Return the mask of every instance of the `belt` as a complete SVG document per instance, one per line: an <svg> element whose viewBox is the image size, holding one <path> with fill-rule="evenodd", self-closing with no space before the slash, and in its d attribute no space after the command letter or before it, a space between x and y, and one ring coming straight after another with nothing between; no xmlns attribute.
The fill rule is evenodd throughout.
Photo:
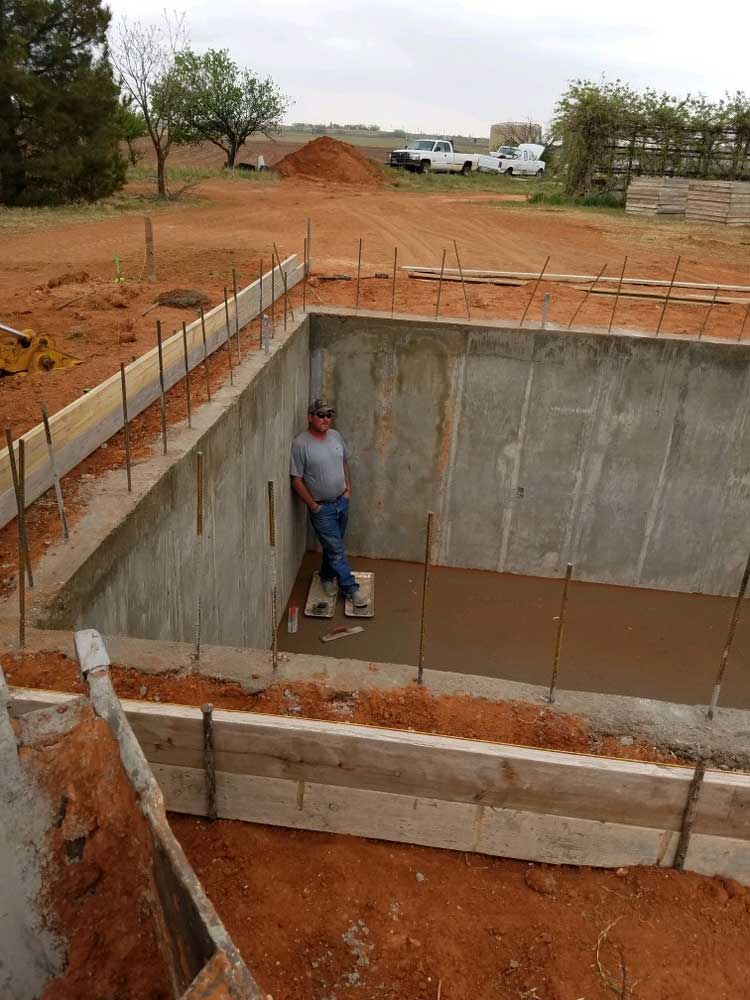
<svg viewBox="0 0 750 1000"><path fill-rule="evenodd" d="M314 500L315 504L319 504L331 502L335 502L342 498L344 494L343 493L334 498L328 499Z"/></svg>

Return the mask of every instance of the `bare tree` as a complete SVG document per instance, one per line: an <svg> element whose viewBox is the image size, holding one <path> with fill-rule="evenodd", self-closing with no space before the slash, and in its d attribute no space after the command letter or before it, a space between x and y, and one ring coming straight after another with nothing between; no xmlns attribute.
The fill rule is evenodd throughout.
<svg viewBox="0 0 750 1000"><path fill-rule="evenodd" d="M110 45L110 57L119 77L121 87L132 99L132 104L143 116L147 133L154 147L157 166L157 188L159 197L168 197L165 174L165 164L174 138L175 110L178 89L176 84L175 63L177 56L188 47L188 34L184 22L184 15L169 15L165 12L162 23L152 24L121 18L114 30Z"/></svg>

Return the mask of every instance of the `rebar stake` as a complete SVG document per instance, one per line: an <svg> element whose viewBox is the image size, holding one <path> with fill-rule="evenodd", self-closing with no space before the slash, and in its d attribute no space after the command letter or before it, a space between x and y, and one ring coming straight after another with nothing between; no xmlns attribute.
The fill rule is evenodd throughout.
<svg viewBox="0 0 750 1000"><path fill-rule="evenodd" d="M568 563L566 569L562 594L552 671L552 675L548 697L549 703L554 703L555 699L558 674L560 660L564 633L569 584L571 579L573 568L573 563Z"/></svg>
<svg viewBox="0 0 750 1000"><path fill-rule="evenodd" d="M19 591L19 648L25 648L25 626L26 598L24 568L24 564L28 559L28 549L25 528L25 443L22 437L18 440L18 465L19 489L17 522L18 526L18 569Z"/></svg>
<svg viewBox="0 0 750 1000"><path fill-rule="evenodd" d="M683 869L689 846L692 829L697 813L699 798L705 776L706 762L702 757L698 759L689 788L679 839L673 863L673 869Z"/></svg>
<svg viewBox="0 0 750 1000"><path fill-rule="evenodd" d="M308 279L307 266L307 239L305 238L303 242L303 259L304 263L303 272L302 302L303 314L306 314L306 306L307 284Z"/></svg>
<svg viewBox="0 0 750 1000"><path fill-rule="evenodd" d="M551 255L548 255L547 259L538 277L535 282L531 295L526 305L519 326L522 327L533 300L535 296L544 274L551 258Z"/></svg>
<svg viewBox="0 0 750 1000"><path fill-rule="evenodd" d="M206 775L207 807L207 815L209 820L213 822L217 819L215 751L213 732L213 724L212 715L214 706L210 703L206 703L201 706L203 722L203 733L204 767Z"/></svg>
<svg viewBox="0 0 750 1000"><path fill-rule="evenodd" d="M395 310L396 288L397 263L398 259L398 249L396 245L394 248L394 257L393 270L392 289L391 312L391 317L393 317Z"/></svg>
<svg viewBox="0 0 750 1000"><path fill-rule="evenodd" d="M446 256L447 251L444 247L442 255L440 274L438 285L435 313L435 319L438 319L441 296L442 285L444 276Z"/></svg>
<svg viewBox="0 0 750 1000"><path fill-rule="evenodd" d="M462 287L464 296L467 315L467 319L471 321L470 305L469 305L467 288L464 279L462 267L456 240L454 239L453 243Z"/></svg>
<svg viewBox="0 0 750 1000"><path fill-rule="evenodd" d="M25 485L22 492L19 474L19 470L16 464L15 452L13 446L11 427L6 425L5 433L14 490L17 507L17 515L19 519L19 530L21 534L20 540L23 547L24 559L29 588L34 588L34 582L27 537L26 535L24 511ZM19 455L22 440L19 438Z"/></svg>
<svg viewBox="0 0 750 1000"><path fill-rule="evenodd" d="M203 348L203 362L205 375L207 399L210 403L211 397L210 376L208 364L208 358L205 319L203 308L201 305L200 310L201 329Z"/></svg>
<svg viewBox="0 0 750 1000"><path fill-rule="evenodd" d="M186 324L183 319L182 326L182 333L185 373L186 403L188 428L192 428L191 391L190 376Z"/></svg>
<svg viewBox="0 0 750 1000"><path fill-rule="evenodd" d="M360 292L361 270L362 246L362 238L360 238L358 244L358 252L357 275L356 283L355 304L355 313L359 310Z"/></svg>
<svg viewBox="0 0 750 1000"><path fill-rule="evenodd" d="M710 705L707 711L707 719L713 719L719 696L722 683L740 614L742 602L745 594L750 576L750 556L749 554L741 582L729 628L726 643L723 651Z"/></svg>
<svg viewBox="0 0 750 1000"><path fill-rule="evenodd" d="M656 331L656 335L658 338L662 324L671 295L678 270L681 260L681 256L678 256L674 270L663 305Z"/></svg>
<svg viewBox="0 0 750 1000"><path fill-rule="evenodd" d="M202 609L201 590L203 575L203 533L204 511L203 459L205 454L199 450L196 454L196 526L198 571L197 576L195 621L194 631L195 639L194 659L199 662L201 654Z"/></svg>
<svg viewBox="0 0 750 1000"><path fill-rule="evenodd" d="M161 421L163 444L163 453L167 455L167 432L166 413L165 390L163 360L162 341L161 320L156 320L158 353L160 392Z"/></svg>
<svg viewBox="0 0 750 1000"><path fill-rule="evenodd" d="M697 340L700 340L705 330L712 311L716 301L719 289L719 285L716 285L713 295L699 332Z"/></svg>
<svg viewBox="0 0 750 1000"><path fill-rule="evenodd" d="M585 306L591 293L607 267L607 263L605 263L594 280L589 286L585 293L583 300L579 304L572 316L567 328L570 329L573 323L581 311Z"/></svg>
<svg viewBox="0 0 750 1000"><path fill-rule="evenodd" d="M616 292L613 308L608 327L608 333L611 333L617 308L618 305L625 273L628 257L625 256Z"/></svg>
<svg viewBox="0 0 750 1000"><path fill-rule="evenodd" d="M227 290L225 286L224 291L225 319L226 329L226 338L227 354L229 369L230 385L233 385L233 367L231 347L230 326L229 321L227 295Z"/></svg>
<svg viewBox="0 0 750 1000"><path fill-rule="evenodd" d="M258 334L259 338L258 343L258 350L262 349L263 335L263 281L264 277L263 272L263 260L261 256L259 263L259 304L258 321L259 325L258 330Z"/></svg>
<svg viewBox="0 0 750 1000"><path fill-rule="evenodd" d="M744 332L750 313L750 302L748 302L746 306L745 313L742 325L737 340L741 343L743 336Z"/></svg>
<svg viewBox="0 0 750 1000"><path fill-rule="evenodd" d="M272 585L271 598L272 628L272 663L274 672L278 667L278 626L277 603L277 563L276 540L275 511L275 493L273 481L268 481L268 506L269 528L269 539L271 550Z"/></svg>
<svg viewBox="0 0 750 1000"><path fill-rule="evenodd" d="M417 683L421 685L423 681L424 658L426 635L426 618L430 578L433 522L434 518L434 513L430 511L427 515L426 537L423 582L421 611L420 634L418 661L418 670Z"/></svg>
<svg viewBox="0 0 750 1000"><path fill-rule="evenodd" d="M63 537L66 542L69 540L69 534L68 527L60 481L57 471L50 425L46 406L43 402L40 404L42 414L49 459L58 510L61 522Z"/></svg>
<svg viewBox="0 0 750 1000"><path fill-rule="evenodd" d="M121 385L122 405L124 428L125 460L126 466L127 488L128 493L132 492L131 460L130 439L130 433L127 403L127 395L125 363L121 361L120 366Z"/></svg>
<svg viewBox="0 0 750 1000"><path fill-rule="evenodd" d="M294 323L294 315L292 306L288 296L288 289L287 274L282 266L280 257L275 242L274 242L273 246L284 287L284 329L286 332L287 326L287 310L290 312L292 321Z"/></svg>
<svg viewBox="0 0 750 1000"><path fill-rule="evenodd" d="M240 329L239 318L238 301L237 282L236 271L233 267L232 272L232 282L235 317L235 328L237 343L238 358L241 360L241 350Z"/></svg>

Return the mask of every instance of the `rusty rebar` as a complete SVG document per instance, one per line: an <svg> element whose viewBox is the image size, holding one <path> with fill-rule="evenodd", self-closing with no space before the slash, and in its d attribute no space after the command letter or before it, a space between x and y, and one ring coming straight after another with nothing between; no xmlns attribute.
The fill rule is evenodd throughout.
<svg viewBox="0 0 750 1000"><path fill-rule="evenodd" d="M17 523L18 527L18 570L19 592L19 648L25 648L25 631L26 597L24 569L24 564L28 559L28 548L25 529L25 443L22 437L18 439L18 465L19 487Z"/></svg>
<svg viewBox="0 0 750 1000"><path fill-rule="evenodd" d="M278 619L277 596L277 561L276 538L275 509L275 489L273 480L267 483L268 495L269 541L271 549L271 559L272 581L271 597L272 639L271 647L272 651L272 667L275 672L278 667Z"/></svg>
<svg viewBox="0 0 750 1000"><path fill-rule="evenodd" d="M394 256L393 271L392 288L391 311L391 316L393 317L395 310L396 288L397 265L398 255L398 248L397 245L394 249Z"/></svg>
<svg viewBox="0 0 750 1000"><path fill-rule="evenodd" d="M22 492L18 468L16 462L10 425L5 427L5 433L14 490L17 507L17 515L20 519L19 524L28 584L30 588L34 588L34 582L27 537L25 527L24 505L25 491L25 483ZM22 439L19 438L19 453Z"/></svg>
<svg viewBox="0 0 750 1000"><path fill-rule="evenodd" d="M53 483L64 540L68 542L69 536L68 527L60 481L57 471L50 425L47 409L45 404L42 401L40 405L42 415L51 473L53 479Z"/></svg>
<svg viewBox="0 0 750 1000"><path fill-rule="evenodd" d="M750 302L748 302L746 306L745 313L743 321L738 338L737 337L738 342L741 342L743 337L744 332L750 313Z"/></svg>
<svg viewBox="0 0 750 1000"><path fill-rule="evenodd" d="M656 335L658 338L662 324L671 295L678 270L681 260L681 256L678 256L668 289L667 294L665 297L656 331Z"/></svg>
<svg viewBox="0 0 750 1000"><path fill-rule="evenodd" d="M358 247L357 277L356 282L355 305L355 313L358 311L360 298L361 267L362 249L362 238L359 238Z"/></svg>
<svg viewBox="0 0 750 1000"><path fill-rule="evenodd" d="M596 276L593 282L589 284L583 299L579 304L572 316L567 328L571 329L573 323L588 301L590 295L599 280L602 276L607 267L607 263L605 262L600 271Z"/></svg>
<svg viewBox="0 0 750 1000"><path fill-rule="evenodd" d="M163 453L167 455L167 431L166 412L165 389L163 359L162 340L161 321L157 319L156 323L157 335L158 355L160 390L161 426L162 430L163 446Z"/></svg>
<svg viewBox="0 0 750 1000"><path fill-rule="evenodd" d="M625 256L616 292L613 308L608 327L608 333L611 333L617 308L618 305L625 273L628 257Z"/></svg>
<svg viewBox="0 0 750 1000"><path fill-rule="evenodd" d="M184 320L182 322L182 335L184 359L187 419L188 427L192 429L191 389L189 361L188 350L186 324Z"/></svg>
<svg viewBox="0 0 750 1000"><path fill-rule="evenodd" d="M747 587L750 576L750 554L745 567L730 623L727 638L720 662L719 668L710 704L707 711L707 718L713 719L715 710L717 706L722 682L739 620L742 603Z"/></svg>
<svg viewBox="0 0 750 1000"><path fill-rule="evenodd" d="M697 815L699 797L703 786L706 767L706 761L701 757L696 764L689 788L682 820L680 835L674 858L673 865L674 869L683 869L689 846L692 829Z"/></svg>
<svg viewBox="0 0 750 1000"><path fill-rule="evenodd" d="M232 272L232 282L235 317L235 328L237 343L238 358L241 358L241 349L240 328L239 319L238 296L236 271L233 267Z"/></svg>
<svg viewBox="0 0 750 1000"><path fill-rule="evenodd" d="M471 321L471 315L467 289L464 279L463 271L456 240L454 239L453 243L463 292L467 314L467 319Z"/></svg>
<svg viewBox="0 0 750 1000"><path fill-rule="evenodd" d="M560 659L561 655L566 618L566 613L568 598L568 591L573 569L573 563L568 563L566 569L561 600L552 670L552 674L548 699L551 704L555 699Z"/></svg>
<svg viewBox="0 0 750 1000"><path fill-rule="evenodd" d="M432 537L434 513L429 511L427 517L425 551L423 581L421 609L419 649L418 658L418 670L417 681L420 686L423 682L424 659L427 627L426 623L430 578L432 543Z"/></svg>
<svg viewBox="0 0 750 1000"><path fill-rule="evenodd" d="M211 399L210 374L208 363L207 341L206 334L204 311L201 305L200 310L201 327L203 350L204 354L203 361L206 385L207 399L210 403Z"/></svg>
<svg viewBox="0 0 750 1000"><path fill-rule="evenodd" d="M526 305L519 326L522 327L526 317L543 277L552 255L548 255L544 265L538 277L535 282L531 295Z"/></svg>
<svg viewBox="0 0 750 1000"><path fill-rule="evenodd" d="M440 273L438 285L435 313L435 319L438 319L440 305L442 285L444 276L446 256L447 252L444 247L442 254Z"/></svg>
<svg viewBox="0 0 750 1000"><path fill-rule="evenodd" d="M124 430L125 459L126 467L127 491L132 492L131 458L130 439L130 432L127 402L127 393L125 363L121 361L120 366L121 386L122 406Z"/></svg>
<svg viewBox="0 0 750 1000"><path fill-rule="evenodd" d="M198 571L196 575L196 603L194 628L195 640L194 659L199 662L201 654L202 606L201 590L203 575L203 534L204 512L204 454L199 450L196 454L196 526Z"/></svg>
<svg viewBox="0 0 750 1000"><path fill-rule="evenodd" d="M215 749L213 731L213 704L206 703L201 706L203 725L203 736L204 768L206 776L207 808L208 819L213 822L217 819L216 780Z"/></svg>

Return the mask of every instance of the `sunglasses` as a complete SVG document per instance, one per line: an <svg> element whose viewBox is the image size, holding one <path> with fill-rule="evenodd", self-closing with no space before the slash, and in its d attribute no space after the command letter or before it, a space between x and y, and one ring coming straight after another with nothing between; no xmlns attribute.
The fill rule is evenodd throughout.
<svg viewBox="0 0 750 1000"><path fill-rule="evenodd" d="M324 419L331 419L335 415L335 411L331 410L327 410L325 411L316 411L314 415L319 418Z"/></svg>

